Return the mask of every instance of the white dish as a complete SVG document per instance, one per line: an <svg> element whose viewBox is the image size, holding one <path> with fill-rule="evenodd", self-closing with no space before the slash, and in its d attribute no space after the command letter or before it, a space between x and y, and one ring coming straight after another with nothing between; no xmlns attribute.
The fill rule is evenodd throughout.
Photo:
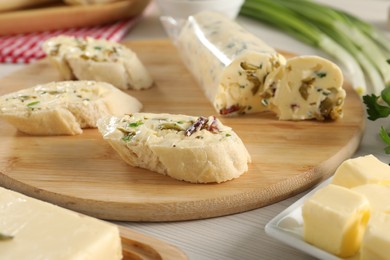
<svg viewBox="0 0 390 260"><path fill-rule="evenodd" d="M276 216L269 222L265 225L265 232L270 236L288 245L304 252L310 255L320 259L333 260L340 260L345 258L340 258L308 243L303 240L303 222L301 209L304 201L315 193L319 189L325 186L330 183L331 179L328 179L319 185L314 189ZM350 260L356 260L360 258L356 255L346 259Z"/></svg>
<svg viewBox="0 0 390 260"><path fill-rule="evenodd" d="M231 19L235 19L237 16L245 0L231 0L227 1L219 0L156 0L156 3L159 8L162 15L171 17L175 19L185 19L189 16L205 10L219 12L225 15Z"/></svg>

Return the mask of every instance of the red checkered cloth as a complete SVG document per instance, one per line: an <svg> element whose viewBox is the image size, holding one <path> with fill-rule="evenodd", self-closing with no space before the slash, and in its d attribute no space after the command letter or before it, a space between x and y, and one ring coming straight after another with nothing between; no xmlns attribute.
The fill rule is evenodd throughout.
<svg viewBox="0 0 390 260"><path fill-rule="evenodd" d="M75 28L58 30L46 32L37 32L6 36L0 36L0 63L29 63L42 58L46 56L42 50L41 46L44 41L52 37L59 35L69 35L79 37L84 37L89 36L98 39L105 39L115 41L120 41L126 34L136 23L141 16L137 16L115 22L111 24L97 26L82 28Z"/></svg>

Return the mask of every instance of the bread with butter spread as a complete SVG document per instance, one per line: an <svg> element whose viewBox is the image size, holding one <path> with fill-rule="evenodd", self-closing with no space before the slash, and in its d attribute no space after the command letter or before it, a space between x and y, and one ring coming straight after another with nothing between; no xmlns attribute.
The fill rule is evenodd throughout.
<svg viewBox="0 0 390 260"><path fill-rule="evenodd" d="M89 37L87 39L61 35L47 40L42 47L52 63L56 66L63 78L66 80L76 79L81 80L90 80L101 81L109 83L120 89L143 89L150 88L153 84L153 80L149 73L139 59L135 52L123 45L115 42L102 39L96 39Z"/></svg>
<svg viewBox="0 0 390 260"><path fill-rule="evenodd" d="M218 183L227 181L238 177L248 170L248 164L251 160L249 153L240 138L231 128L224 125L214 116L206 117L198 117L182 115L141 113L134 113L120 117L107 117L98 121L98 128L103 136L127 163L133 166L147 169L181 180L193 183Z"/></svg>
<svg viewBox="0 0 390 260"><path fill-rule="evenodd" d="M4 95L0 97L0 117L13 125L22 132L33 135L72 135L81 134L83 128L95 128L97 125L97 120L103 116L112 115L120 116L126 113L139 112L143 105L135 98L121 91L108 83L91 81L62 81L39 85Z"/></svg>

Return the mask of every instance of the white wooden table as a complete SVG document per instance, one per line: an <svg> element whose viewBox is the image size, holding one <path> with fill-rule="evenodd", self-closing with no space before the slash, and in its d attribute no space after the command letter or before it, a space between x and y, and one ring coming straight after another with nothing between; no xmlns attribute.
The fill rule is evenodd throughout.
<svg viewBox="0 0 390 260"><path fill-rule="evenodd" d="M145 234L153 236L177 246L187 254L190 259L298 259L314 259L304 253L283 244L267 235L264 230L266 223L305 194L307 192L266 207L238 214L210 219L180 222L160 223L119 223ZM389 0L318 0L318 1L344 9L370 22L387 31L387 15L390 4ZM238 16L237 22L267 42L271 46L299 54L318 54L325 55L317 50L303 44L288 36L247 18ZM125 39L150 39L167 37L159 20L159 11L153 3L146 11L144 16L138 25L129 32ZM353 157L369 154L373 154L386 163L390 162L390 157L383 152L384 145L379 139L377 134L380 125L388 125L384 119L375 122L367 121L367 128L360 147ZM4 76L21 68L26 65L0 64L0 77Z"/></svg>

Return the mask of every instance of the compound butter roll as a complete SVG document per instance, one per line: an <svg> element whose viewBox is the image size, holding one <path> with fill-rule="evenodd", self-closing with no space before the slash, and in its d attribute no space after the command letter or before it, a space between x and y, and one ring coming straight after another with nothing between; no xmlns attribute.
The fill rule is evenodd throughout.
<svg viewBox="0 0 390 260"><path fill-rule="evenodd" d="M341 69L334 63L326 59L316 56L305 55L288 59L286 64L278 68L268 75L265 85L265 93L269 93L269 95L263 95L261 102L269 104L272 111L275 112L280 120L302 120L315 119L320 121L327 120L336 120L343 117L343 109L346 93L343 87L343 75Z"/></svg>
<svg viewBox="0 0 390 260"><path fill-rule="evenodd" d="M185 64L194 76L219 114L224 115L230 115L259 112L268 110L268 104L262 104L260 97L264 91L264 83L268 73L286 63L285 58L275 50L257 37L246 31L235 22L218 13L206 11L197 14L188 18L180 33L176 42Z"/></svg>

